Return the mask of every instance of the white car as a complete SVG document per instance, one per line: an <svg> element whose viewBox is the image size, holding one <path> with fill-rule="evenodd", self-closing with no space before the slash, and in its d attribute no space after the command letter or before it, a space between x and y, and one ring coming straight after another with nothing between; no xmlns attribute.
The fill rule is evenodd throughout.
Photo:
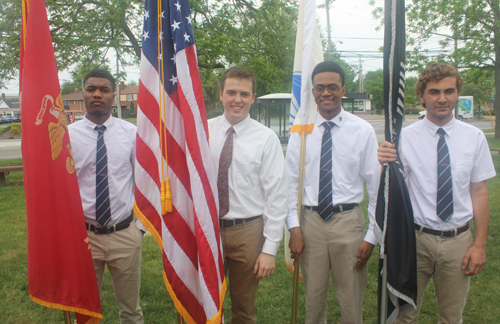
<svg viewBox="0 0 500 324"><path fill-rule="evenodd" d="M424 110L422 111L421 112L420 110L418 119L424 119L426 115L426 112L428 111ZM457 119L461 121L463 120L463 116L461 115L459 115ZM454 114L454 109L453 112Z"/></svg>

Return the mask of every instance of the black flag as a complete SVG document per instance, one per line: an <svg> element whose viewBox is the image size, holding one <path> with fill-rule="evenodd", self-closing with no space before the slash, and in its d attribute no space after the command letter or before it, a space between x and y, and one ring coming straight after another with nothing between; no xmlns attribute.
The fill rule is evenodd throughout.
<svg viewBox="0 0 500 324"><path fill-rule="evenodd" d="M387 323L393 323L398 315L416 310L417 288L416 261L416 249L414 223L411 203L404 177L403 167L399 155L396 161L384 165L377 201L375 233L380 244L379 267L378 308L380 322L383 303L381 298L383 289L387 289L388 293L387 308ZM404 106L405 74L405 0L385 0L384 69L385 132L386 140L394 143L399 153L399 137L403 122ZM387 284L383 288L382 277L385 271L387 278ZM383 258L385 254L387 261L387 267L383 268Z"/></svg>

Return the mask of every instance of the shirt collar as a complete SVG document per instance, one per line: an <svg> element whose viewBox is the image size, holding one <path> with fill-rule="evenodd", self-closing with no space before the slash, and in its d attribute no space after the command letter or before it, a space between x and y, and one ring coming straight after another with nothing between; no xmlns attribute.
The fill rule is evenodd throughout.
<svg viewBox="0 0 500 324"><path fill-rule="evenodd" d="M332 119L330 120L326 120L318 111L315 123L315 127L317 127L321 126L324 122L328 121L332 121L336 126L341 127L342 127L343 124L345 119L347 116L347 114L343 108L341 106L341 110L339 114Z"/></svg>
<svg viewBox="0 0 500 324"><path fill-rule="evenodd" d="M222 115L221 122L221 126L224 132L224 134L226 134L229 128L233 127L234 130L236 135L237 136L241 135L250 125L251 123L251 119L249 115L243 120L234 126L229 123L226 118L225 115Z"/></svg>
<svg viewBox="0 0 500 324"><path fill-rule="evenodd" d="M448 137L451 136L452 131L457 120L453 117L447 124L441 127L433 123L426 118L422 119L425 127L430 133L433 137L437 136L437 132L439 128L443 128L448 136Z"/></svg>
<svg viewBox="0 0 500 324"><path fill-rule="evenodd" d="M93 132L96 126L99 126L87 118L87 115L85 115L83 121L86 128L92 132ZM113 127L114 121L114 120L112 116L111 116L102 124L107 127L105 128L108 130Z"/></svg>

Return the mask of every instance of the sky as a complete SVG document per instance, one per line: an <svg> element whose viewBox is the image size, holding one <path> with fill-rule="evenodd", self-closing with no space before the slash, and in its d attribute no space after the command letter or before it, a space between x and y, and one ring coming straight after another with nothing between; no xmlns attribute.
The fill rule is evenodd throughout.
<svg viewBox="0 0 500 324"><path fill-rule="evenodd" d="M369 0L334 0L330 5L330 17L332 41L335 45L337 50L341 52L341 56L347 63L355 65L357 69L361 59L361 64L362 72L372 71L383 68L383 61L382 54L378 51L383 45L383 28L377 32L376 28L381 23L373 18L372 12L375 8L384 6L384 0L374 0L375 6L369 6ZM326 38L327 34L326 28L327 24L326 13L326 9L317 8L316 13L322 29L322 33ZM18 80L13 80L7 84L7 88L0 89L0 92L10 95L18 95ZM138 82L139 76L139 67L128 66L124 69L127 74L127 82L134 80ZM439 44L440 37L432 37L429 41L425 43L424 47L433 51L442 49ZM71 75L69 71L61 71L59 75L61 85L65 81L71 81ZM113 51L109 51L110 67L114 73L116 70L116 60ZM318 5L325 2L325 0L315 0Z"/></svg>

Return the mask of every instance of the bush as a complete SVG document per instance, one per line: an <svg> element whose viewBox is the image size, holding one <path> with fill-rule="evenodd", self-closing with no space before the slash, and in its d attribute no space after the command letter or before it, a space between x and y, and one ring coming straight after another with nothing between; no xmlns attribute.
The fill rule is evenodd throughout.
<svg viewBox="0 0 500 324"><path fill-rule="evenodd" d="M1 135L9 131L10 131L11 125L7 125L9 126L6 126L2 128L0 128L0 135Z"/></svg>
<svg viewBox="0 0 500 324"><path fill-rule="evenodd" d="M13 134L21 134L22 130L21 124L14 124L16 125L12 125L10 129L10 133Z"/></svg>

